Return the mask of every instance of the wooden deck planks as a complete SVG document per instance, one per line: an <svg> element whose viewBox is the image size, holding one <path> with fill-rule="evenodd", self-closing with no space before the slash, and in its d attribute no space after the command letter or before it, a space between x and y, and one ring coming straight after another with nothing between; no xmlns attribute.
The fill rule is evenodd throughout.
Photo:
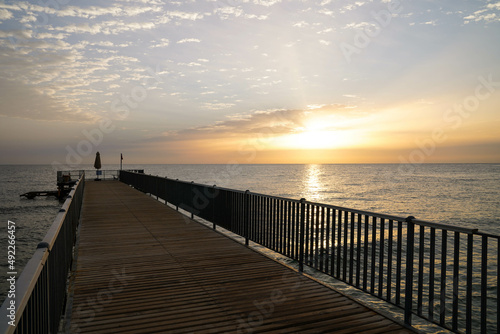
<svg viewBox="0 0 500 334"><path fill-rule="evenodd" d="M157 201L117 181L103 181L86 183L76 268L72 275L72 295L71 332L78 333L334 333L410 333L411 331L377 313L326 287L295 272L244 246L189 219Z"/></svg>

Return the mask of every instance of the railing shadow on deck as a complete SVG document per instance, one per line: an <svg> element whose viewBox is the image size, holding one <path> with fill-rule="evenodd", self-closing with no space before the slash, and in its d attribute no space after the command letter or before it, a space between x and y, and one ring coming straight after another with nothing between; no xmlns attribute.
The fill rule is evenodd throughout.
<svg viewBox="0 0 500 334"><path fill-rule="evenodd" d="M301 272L304 264L401 308L404 312L404 322L411 326L413 314L458 333L497 333L500 327L499 282L500 236L480 232L476 229L472 229L423 221L410 216L405 218L301 200L296 200L204 185L137 173L120 171L120 181L173 205L212 223L214 229L218 226L244 237L247 245L252 241L297 261Z"/></svg>
<svg viewBox="0 0 500 334"><path fill-rule="evenodd" d="M73 247L75 243L77 227L79 222L83 199L83 194L85 183L85 175L83 172L66 199L45 237L38 245L34 254L24 268L15 285L15 294L7 297L0 310L0 333L57 333L61 316L65 305L66 295L66 285L68 274L72 264L73 256Z"/></svg>

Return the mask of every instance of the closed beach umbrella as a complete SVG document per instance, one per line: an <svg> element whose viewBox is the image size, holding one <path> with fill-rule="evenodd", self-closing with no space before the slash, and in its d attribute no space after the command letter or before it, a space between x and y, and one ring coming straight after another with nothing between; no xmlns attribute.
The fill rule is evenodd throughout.
<svg viewBox="0 0 500 334"><path fill-rule="evenodd" d="M101 165L100 153L98 152L97 151L94 164L94 168L96 168L96 179L94 180L98 181L100 180L99 178L99 174L100 176L102 172L100 171Z"/></svg>
<svg viewBox="0 0 500 334"><path fill-rule="evenodd" d="M94 164L94 168L99 169L101 168L101 164L100 153L98 152L97 151L95 160Z"/></svg>

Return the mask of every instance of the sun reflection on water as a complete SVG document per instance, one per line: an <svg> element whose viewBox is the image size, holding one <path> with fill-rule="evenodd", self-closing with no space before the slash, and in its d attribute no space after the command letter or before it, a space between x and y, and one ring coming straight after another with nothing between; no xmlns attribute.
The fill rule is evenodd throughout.
<svg viewBox="0 0 500 334"><path fill-rule="evenodd" d="M305 197L308 201L319 201L322 197L321 192L324 191L324 187L320 179L322 173L321 169L321 165L310 164L306 166L305 180L304 181L305 187L304 191Z"/></svg>

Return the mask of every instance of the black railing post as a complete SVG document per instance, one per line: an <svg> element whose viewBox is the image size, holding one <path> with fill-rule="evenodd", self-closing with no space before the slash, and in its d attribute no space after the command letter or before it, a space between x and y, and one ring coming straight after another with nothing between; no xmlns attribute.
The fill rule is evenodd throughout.
<svg viewBox="0 0 500 334"><path fill-rule="evenodd" d="M467 253L466 283L466 328L465 332L468 334L472 333L472 298L473 290L472 292L473 278L473 266L474 262L473 255L473 248L474 234L468 234L467 245Z"/></svg>
<svg viewBox="0 0 500 334"><path fill-rule="evenodd" d="M191 181L191 193L195 193L194 188L194 181ZM194 219L194 209L189 209L192 210L191 213L191 219ZM193 203L194 205L194 201L193 199Z"/></svg>
<svg viewBox="0 0 500 334"><path fill-rule="evenodd" d="M246 246L249 246L250 218L250 191L246 189L244 196L244 215L245 243Z"/></svg>
<svg viewBox="0 0 500 334"><path fill-rule="evenodd" d="M305 197L300 200L300 228L299 235L300 233L299 246L299 272L303 272L304 253L305 233Z"/></svg>
<svg viewBox="0 0 500 334"><path fill-rule="evenodd" d="M497 270L496 275L497 275L496 279L497 289L497 298L496 302L497 308L497 332L500 328L500 316L498 316L500 313L500 239L498 236L497 239L497 260L496 258Z"/></svg>
<svg viewBox="0 0 500 334"><path fill-rule="evenodd" d="M168 193L168 177L165 176L165 205L168 205L169 196Z"/></svg>
<svg viewBox="0 0 500 334"><path fill-rule="evenodd" d="M412 308L413 302L412 298L413 286L413 281L414 247L414 238L415 226L413 222L414 216L410 216L406 218L407 228L407 245L406 258L405 293L405 297L404 320L405 324L411 325L412 315Z"/></svg>
<svg viewBox="0 0 500 334"><path fill-rule="evenodd" d="M191 202L192 205L188 211L192 210L191 211L191 219L195 218L194 217L193 211L195 211L191 208L195 207L195 199L194 197L191 201ZM191 194L196 194L195 190L194 181L191 181L190 184L191 184L190 191Z"/></svg>
<svg viewBox="0 0 500 334"><path fill-rule="evenodd" d="M488 269L487 264L488 266L488 254L487 256L488 249L488 237L483 235L482 238L482 243L481 266L481 332L486 334L487 330L487 299L488 295L487 290L488 286L487 281Z"/></svg>
<svg viewBox="0 0 500 334"><path fill-rule="evenodd" d="M216 230L216 218L215 214L216 212L215 208L216 204L216 197L213 198L212 207L212 211L213 223L213 227L212 225L213 230ZM214 186L211 188L215 189L216 187L216 185L212 185Z"/></svg>

